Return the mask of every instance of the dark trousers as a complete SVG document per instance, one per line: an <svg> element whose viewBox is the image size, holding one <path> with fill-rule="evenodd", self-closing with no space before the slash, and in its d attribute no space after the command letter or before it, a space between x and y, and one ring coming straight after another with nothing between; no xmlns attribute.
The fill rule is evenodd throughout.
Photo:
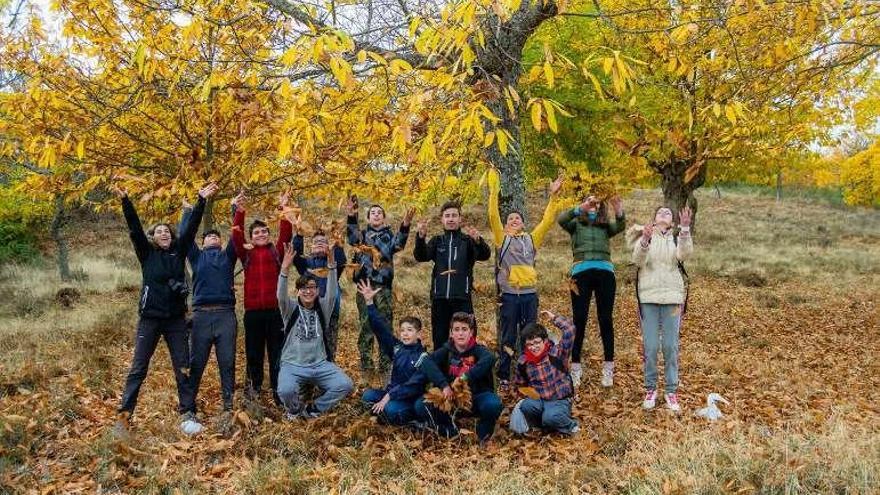
<svg viewBox="0 0 880 495"><path fill-rule="evenodd" d="M515 357L522 353L523 347L520 336L523 328L530 323L537 322L538 302L537 293L519 294L501 294L499 339L498 350L499 361L497 375L500 380L510 380L511 364Z"/></svg>
<svg viewBox="0 0 880 495"><path fill-rule="evenodd" d="M169 350L177 387L179 404L178 409L181 414L195 410L194 398L188 374L189 362L189 336L184 317L172 318L153 318L141 317L137 324L134 354L130 370L127 377L119 411L132 414L136 406L140 388L147 375L150 362L161 336L164 338Z"/></svg>
<svg viewBox="0 0 880 495"><path fill-rule="evenodd" d="M214 347L218 365L221 387L221 392L224 410L232 410L235 379L235 368L237 329L237 321L234 309L203 311L196 308L193 313L193 325L191 337L191 345L190 376L194 399L197 397L202 377L209 358L212 346Z"/></svg>
<svg viewBox="0 0 880 495"><path fill-rule="evenodd" d="M264 356L268 353L270 383L277 404L279 401L277 396L278 380L278 374L280 367L280 356L283 345L283 322L279 309L270 310L247 310L244 316L246 362L248 387L258 393L262 388L264 368Z"/></svg>
<svg viewBox="0 0 880 495"><path fill-rule="evenodd" d="M389 400L382 412L378 414L379 421L385 424L395 425L399 426L409 424L415 417L415 400ZM384 398L386 391L381 389L368 388L362 395L362 401L367 408L372 409L373 406Z"/></svg>
<svg viewBox="0 0 880 495"><path fill-rule="evenodd" d="M436 350L443 346L449 339L450 324L453 313L458 312L474 313L472 301L470 298L466 299L442 299L438 298L432 300L431 314L433 349ZM474 332L476 336L476 327Z"/></svg>
<svg viewBox="0 0 880 495"><path fill-rule="evenodd" d="M472 397L472 411L460 414L477 417L476 432L479 440L485 440L491 437L494 431L497 421L501 414L503 406L500 397L493 392L488 391L477 394ZM425 402L424 396L416 399L415 408L415 414L419 420L427 423L436 430L439 435L450 438L458 435L459 429L450 415Z"/></svg>
<svg viewBox="0 0 880 495"><path fill-rule="evenodd" d="M603 347L604 361L614 361L614 343L613 312L616 289L616 279L613 272L600 269L589 269L577 274L574 278L578 290L577 294L572 291L571 296L573 318L576 329L572 358L572 363L580 363L583 344L588 318L589 305L591 297L595 293L599 327Z"/></svg>

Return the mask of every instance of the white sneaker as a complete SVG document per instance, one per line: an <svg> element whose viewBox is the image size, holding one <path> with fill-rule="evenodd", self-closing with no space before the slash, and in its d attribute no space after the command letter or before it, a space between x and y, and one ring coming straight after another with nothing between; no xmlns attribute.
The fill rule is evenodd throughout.
<svg viewBox="0 0 880 495"><path fill-rule="evenodd" d="M613 386L614 365L614 361L605 361L603 364L602 378L601 381L602 386L607 388Z"/></svg>
<svg viewBox="0 0 880 495"><path fill-rule="evenodd" d="M182 421L180 425L180 428L183 433L189 436L195 435L199 433L203 430L203 426L197 420L196 416L192 413L187 413L182 416Z"/></svg>
<svg viewBox="0 0 880 495"><path fill-rule="evenodd" d="M577 389L580 385L582 376L582 367L580 363L571 363L570 373L573 385L573 388Z"/></svg>
<svg viewBox="0 0 880 495"><path fill-rule="evenodd" d="M643 400L642 407L646 410L651 410L656 406L657 392L656 390L648 390Z"/></svg>
<svg viewBox="0 0 880 495"><path fill-rule="evenodd" d="M679 403L677 398L677 394L673 393L665 394L666 408L673 412L677 413L681 411L681 407Z"/></svg>

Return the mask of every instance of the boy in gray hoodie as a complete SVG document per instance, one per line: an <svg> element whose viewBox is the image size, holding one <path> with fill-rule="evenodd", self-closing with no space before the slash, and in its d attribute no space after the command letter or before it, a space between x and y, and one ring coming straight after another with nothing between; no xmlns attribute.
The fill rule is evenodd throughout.
<svg viewBox="0 0 880 495"><path fill-rule="evenodd" d="M295 254L288 245L280 269L277 293L279 307L283 321L283 346L281 351L278 393L286 409L286 419L292 419L297 416L316 417L326 412L352 392L354 388L352 380L335 364L327 360L330 354L329 341L326 337L338 290L337 267L333 249L328 252L328 273L326 291L323 297L319 297L319 284L315 277L303 274L295 281L296 297L288 296L288 276ZM313 384L325 392L316 398L314 404L305 405L299 396L302 384Z"/></svg>

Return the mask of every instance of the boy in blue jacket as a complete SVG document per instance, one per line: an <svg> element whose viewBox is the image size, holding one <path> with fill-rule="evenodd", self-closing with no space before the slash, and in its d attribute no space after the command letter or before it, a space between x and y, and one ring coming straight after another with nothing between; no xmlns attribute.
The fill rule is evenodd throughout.
<svg viewBox="0 0 880 495"><path fill-rule="evenodd" d="M368 280L358 282L358 291L363 297L366 303L370 326L378 341L381 352L391 360L391 375L388 385L383 389L366 389L361 400L384 422L393 425L406 425L415 419L415 401L424 394L427 381L423 373L417 369L419 362L427 356L426 350L420 341L422 326L421 320L411 316L401 319L399 326L399 338L395 338L387 322L374 303L374 296L380 289L374 289Z"/></svg>

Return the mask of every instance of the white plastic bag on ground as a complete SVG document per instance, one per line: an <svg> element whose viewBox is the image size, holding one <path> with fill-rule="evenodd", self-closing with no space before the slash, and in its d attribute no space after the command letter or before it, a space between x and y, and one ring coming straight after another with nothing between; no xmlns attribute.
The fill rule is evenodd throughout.
<svg viewBox="0 0 880 495"><path fill-rule="evenodd" d="M721 402L725 404L730 404L727 400L718 393L710 393L707 398L707 407L701 409L696 412L695 415L713 421L720 419L723 415L717 405L717 403Z"/></svg>
<svg viewBox="0 0 880 495"><path fill-rule="evenodd" d="M529 430L529 424L521 410L521 406L524 400L524 398L516 404L510 415L510 428L514 433L521 434L526 434Z"/></svg>

